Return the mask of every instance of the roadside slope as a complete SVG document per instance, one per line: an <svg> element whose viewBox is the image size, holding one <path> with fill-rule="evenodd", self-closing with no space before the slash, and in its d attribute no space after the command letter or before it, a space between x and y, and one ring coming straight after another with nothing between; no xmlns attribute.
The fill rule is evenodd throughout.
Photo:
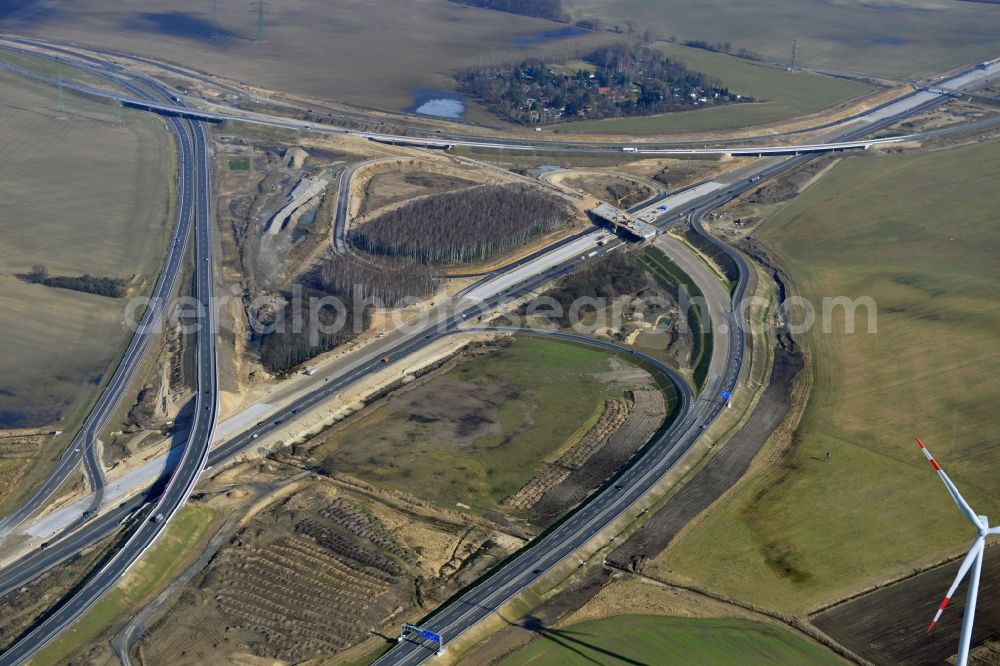
<svg viewBox="0 0 1000 666"><path fill-rule="evenodd" d="M877 334L868 334L863 310L859 311L856 334L845 334L843 309L832 316L832 334L817 325L806 335L815 381L804 418L790 445L766 470L716 507L658 562L662 574L672 570L721 592L787 612L800 613L937 561L964 547L967 535L912 443L914 434L923 436L977 510L990 514L1000 509L1000 499L990 475L1000 451L990 440L999 422L990 395L975 388L990 384L1000 370L1000 355L996 353L1000 308L995 296L1000 277L992 251L1000 242L1000 233L993 219L1000 189L994 165L1000 156L1000 143L995 142L935 154L854 161L840 166L781 214L759 234L785 258L800 293L818 305L824 296L872 297L878 305ZM723 553L716 547L721 538L729 544Z"/></svg>

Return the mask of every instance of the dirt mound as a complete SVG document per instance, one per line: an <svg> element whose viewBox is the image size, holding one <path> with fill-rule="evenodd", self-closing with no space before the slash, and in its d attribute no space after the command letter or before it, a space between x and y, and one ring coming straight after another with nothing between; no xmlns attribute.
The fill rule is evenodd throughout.
<svg viewBox="0 0 1000 666"><path fill-rule="evenodd" d="M590 459L626 421L634 404L632 400L617 398L606 399L602 414L597 423L576 443L567 450L552 464L545 464L539 473L535 476L516 493L504 499L500 506L505 508L523 510L531 509L551 489L567 480L572 472L581 469Z"/></svg>
<svg viewBox="0 0 1000 666"><path fill-rule="evenodd" d="M595 454L563 480L546 491L533 508L533 521L540 525L549 525L563 515L567 510L583 501L589 493L602 484L623 465L649 440L666 418L666 406L661 393L656 390L635 390L630 395L632 407L623 423L615 430Z"/></svg>
<svg viewBox="0 0 1000 666"><path fill-rule="evenodd" d="M410 564L414 555L394 541L377 517L357 503L339 497L329 502L329 494L307 490L294 495L241 528L212 560L197 580L196 590L182 593L177 607L151 629L151 637L143 640L147 656L157 663L178 663L190 658L207 643L228 654L245 649L257 656L294 662L316 655L333 655L366 639L372 629L399 608L410 606L413 579L423 573ZM182 625L193 620L198 628Z"/></svg>

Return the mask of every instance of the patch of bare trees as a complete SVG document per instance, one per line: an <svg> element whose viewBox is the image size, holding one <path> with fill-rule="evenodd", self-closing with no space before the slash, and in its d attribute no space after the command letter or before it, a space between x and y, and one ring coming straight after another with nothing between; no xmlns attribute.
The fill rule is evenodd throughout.
<svg viewBox="0 0 1000 666"><path fill-rule="evenodd" d="M332 294L351 299L360 298L366 301L373 300L386 307L396 307L409 298L418 298L432 293L435 287L434 273L430 267L407 259L393 259L347 254L330 257L321 267L320 278L323 287Z"/></svg>
<svg viewBox="0 0 1000 666"><path fill-rule="evenodd" d="M561 0L451 0L456 3L511 13L548 19L558 21L566 21L566 15L562 6Z"/></svg>
<svg viewBox="0 0 1000 666"><path fill-rule="evenodd" d="M119 298L125 295L127 282L119 278L97 277L86 274L79 276L50 276L46 267L41 264L35 264L29 273L21 277L30 282L56 288L60 288L115 298Z"/></svg>
<svg viewBox="0 0 1000 666"><path fill-rule="evenodd" d="M368 307L355 308L353 302L344 302L342 311L332 307L314 308L305 305L323 297L325 293L304 287L296 297L290 298L283 309L275 314L274 319L259 322L272 330L261 335L259 345L260 362L270 372L274 373L286 371L355 337L368 327L370 312ZM356 321L355 317L360 317L361 321Z"/></svg>
<svg viewBox="0 0 1000 666"><path fill-rule="evenodd" d="M371 253L409 259L426 264L461 263L480 261L519 248L533 237L552 230L566 223L571 215L568 205L553 195L521 185L503 186L486 185L456 192L425 198L383 214L353 231L350 238L355 246Z"/></svg>

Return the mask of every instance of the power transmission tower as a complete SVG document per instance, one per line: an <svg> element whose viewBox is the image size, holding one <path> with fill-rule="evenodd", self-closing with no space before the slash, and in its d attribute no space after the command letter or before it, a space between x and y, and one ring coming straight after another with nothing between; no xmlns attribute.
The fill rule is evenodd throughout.
<svg viewBox="0 0 1000 666"><path fill-rule="evenodd" d="M63 78L61 65L58 66L58 83L57 88L58 92L57 103L57 117L61 119L66 119L66 114L63 84Z"/></svg>
<svg viewBox="0 0 1000 666"><path fill-rule="evenodd" d="M218 37L219 35L218 23L219 19L218 14L218 0L212 0L212 23L210 37L214 39Z"/></svg>
<svg viewBox="0 0 1000 666"><path fill-rule="evenodd" d="M256 41L259 43L263 43L266 41L265 36L265 4L264 0L258 0L257 16L258 14L257 23L257 32Z"/></svg>
<svg viewBox="0 0 1000 666"><path fill-rule="evenodd" d="M114 98L115 114L116 112L115 124L118 126L124 126L124 121L122 111L121 97L118 79L114 77L114 85L115 91Z"/></svg>
<svg viewBox="0 0 1000 666"><path fill-rule="evenodd" d="M797 50L798 46L798 41L797 37L794 37L792 46L791 63L788 71L796 71Z"/></svg>

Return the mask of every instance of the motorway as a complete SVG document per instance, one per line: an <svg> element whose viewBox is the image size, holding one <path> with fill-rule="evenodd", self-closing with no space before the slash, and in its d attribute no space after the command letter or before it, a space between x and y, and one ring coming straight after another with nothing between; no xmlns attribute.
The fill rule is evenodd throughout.
<svg viewBox="0 0 1000 666"><path fill-rule="evenodd" d="M451 600L422 623L422 627L450 640L489 617L503 604L572 555L641 500L684 455L701 435L703 430L726 408L727 401L718 396L724 391L735 392L743 365L746 343L742 314L737 307L726 312L726 322L713 322L714 330L725 325L728 332L728 347L723 371L708 384L697 403L693 402L686 382L680 384L685 405L680 416L635 462L540 539L534 541L515 558L457 598ZM419 664L434 654L437 646L410 634L374 663L382 666ZM739 278L733 296L733 303L742 305L750 271L741 254L705 233L700 223L701 216L719 204L709 203L692 212L692 226L708 238L733 259L739 271ZM545 332L539 334L559 338L562 334ZM649 363L648 358L634 351L635 356Z"/></svg>
<svg viewBox="0 0 1000 666"><path fill-rule="evenodd" d="M749 267L741 253L708 233L701 224L703 215L767 179L805 163L813 156L807 154L785 158L756 172L752 179L737 181L729 186L712 190L695 200L689 217L692 229L733 260L739 275L732 297L733 306L726 314L729 342L725 366L719 377L709 382L695 408L666 432L629 468L546 535L530 544L514 559L461 595L440 607L420 624L423 628L451 640L493 615L501 606L552 568L569 557L635 505L686 453L705 429L724 410L727 401L720 398L723 391L732 393L736 390L745 354L745 293L748 285ZM435 654L436 643L409 634L375 662L377 666L407 666L421 663ZM940 103L940 97L901 105L899 115L882 115L862 128L847 131L834 139L851 141L862 132L871 132ZM657 222L661 225L678 218L685 213L683 204L680 210L672 209ZM721 323L713 322L716 331Z"/></svg>
<svg viewBox="0 0 1000 666"><path fill-rule="evenodd" d="M178 205L179 232L169 250L167 267L158 285L163 284L162 300L150 306L152 316L147 318L150 327L136 334L129 348L135 352L126 356L125 373L116 372L122 391L127 386L150 339L157 334L166 301L174 286L183 256L185 241L193 218L195 229L195 298L204 310L196 344L196 387L195 408L186 444L176 467L150 514L102 566L92 574L27 634L23 636L0 657L0 666L22 663L63 631L114 585L153 543L188 498L206 462L210 445L214 437L218 408L218 377L214 303L214 264L212 255L211 168L207 137L201 123L188 123L170 119L181 155L181 180L184 184ZM107 412L100 412L90 429L81 430L82 434L96 436L114 410L122 394L110 395L105 391L101 401L110 405ZM50 486L49 494L60 485L59 478L67 467L59 467L42 487ZM62 460L73 461L81 451L70 447ZM76 465L66 462L69 471ZM192 216L192 199L195 203Z"/></svg>
<svg viewBox="0 0 1000 666"><path fill-rule="evenodd" d="M627 152L638 155L721 155L744 156L790 155L853 149L866 149L872 146L918 138L919 135L874 139L859 139L801 144L747 145L749 138L733 145L717 145L701 144L697 147L678 147L692 142L674 144L632 143L626 146L619 144L541 140L522 141L503 139L486 140L477 136L438 133L430 137L359 131L330 125L215 105L216 111L192 108L181 102L182 93L171 89L170 101L158 102L146 98L136 99L117 96L124 105L170 115L211 122L237 121L299 131L348 135L389 144L431 148L444 148L456 146L484 149L542 152ZM951 95L974 88L1000 72L1000 62L994 61L985 69L971 68L935 84L934 91L918 90L864 112L813 127L809 131L842 127L858 123L872 125L925 106L934 100L951 99ZM4 41L42 48L95 62L101 60L65 48L48 45L41 41L5 36ZM116 96L107 91L64 81L60 85L84 93L107 97ZM9 46L5 48L29 55L35 54L30 50ZM74 61L51 56L73 67ZM754 138L774 140L775 136ZM53 80L36 74L37 78Z"/></svg>
<svg viewBox="0 0 1000 666"><path fill-rule="evenodd" d="M346 135L386 144L431 149L449 149L457 146L477 149L564 153L625 153L631 155L756 157L862 149L909 140L915 137L905 136L840 142L753 146L740 144L717 147L706 146L693 148L661 147L651 144L633 144L629 146L519 143L508 143L462 138L443 140L436 138L411 137L342 129L334 126L311 124L283 117L242 111L235 108L227 113L198 110L184 105L180 102L158 102L150 99L125 97L113 92L31 72L15 65L0 63L3 69L84 94L97 97L114 98L123 106L152 112L172 118L179 117L195 121L218 123L229 121L260 125L296 131ZM933 93L914 93L896 104L912 103L922 95L940 96ZM0 45L0 47L26 54L32 52ZM55 58L68 65L73 61ZM180 95L172 94L172 98L179 100Z"/></svg>
<svg viewBox="0 0 1000 666"><path fill-rule="evenodd" d="M0 521L0 540L43 506L46 502L67 480L83 459L86 472L94 491L94 499L88 511L95 512L100 506L103 497L104 475L96 439L117 409L150 343L159 333L166 303L175 289L184 261L191 217L190 213L193 194L193 169L187 158L191 152L183 121L177 118L168 118L167 126L174 136L182 159L179 166L178 191L175 219L164 265L149 297L150 303L111 378L80 428L50 474L29 498L13 512ZM153 96L137 86L131 86L133 94Z"/></svg>
<svg viewBox="0 0 1000 666"><path fill-rule="evenodd" d="M444 335L451 334L473 315L493 309L502 302L530 292L571 269L584 254L562 256L540 267L527 262L511 269L518 277L479 291L461 301L457 311L434 323L437 327L410 333L388 351L373 349L336 377L326 377L319 387L234 437L208 455L207 447L214 427L215 389L214 336L199 335L199 388L194 429L203 436L192 436L181 460L152 515L165 512L165 518L176 511L194 483L207 455L209 465L225 460L290 417L312 407L365 376L382 369L381 357L388 354L395 362ZM704 400L684 414L616 483L624 488L607 487L557 528L561 536L578 547L645 493L687 449L724 406L718 400ZM550 536L530 545L519 557L453 603L442 608L429 621L429 628L441 627L451 638L486 616L497 605L531 581L535 569L552 566L570 553ZM145 500L138 499L67 533L50 551L38 551L15 565L26 579L113 530L120 518ZM18 662L8 656L27 642L26 650L43 643L65 626L115 581L112 570L106 565L51 617L61 619L51 625L48 620L0 659L0 665ZM756 185L742 179L713 189L673 208L656 222L662 226L690 213L692 226L702 234L700 215ZM735 387L743 361L744 345L741 317L727 313L731 334L726 369L715 381L708 395ZM122 573L157 536L159 523L144 522L122 548L123 556L112 561ZM203 236L208 236L209 167L201 123L193 123L197 133L192 135L198 151L199 180L207 195L200 197L198 223L207 225ZM898 115L886 116L835 138L846 143L936 104L944 98L938 95L916 106L906 105ZM406 640L378 663L418 663L431 654L426 648ZM810 154L786 158L752 173L767 179L812 159ZM739 304L746 286L746 264L738 252L704 234L734 260L742 273L733 299ZM210 245L197 243L197 264L208 263L202 277L211 273ZM199 301L212 288L198 279ZM475 290L506 272L500 271L473 286ZM12 569L4 569L4 587ZM526 573L521 564L534 563Z"/></svg>

